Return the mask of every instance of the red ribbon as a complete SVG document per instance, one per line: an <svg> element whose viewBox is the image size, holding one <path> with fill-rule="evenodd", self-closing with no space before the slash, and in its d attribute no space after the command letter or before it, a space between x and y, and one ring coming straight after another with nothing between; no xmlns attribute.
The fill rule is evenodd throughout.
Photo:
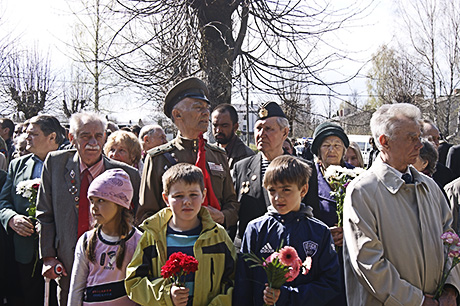
<svg viewBox="0 0 460 306"><path fill-rule="evenodd" d="M206 142L203 137L203 133L200 133L199 138L197 160L195 165L201 169L203 173L204 177L204 181L205 187L207 191L204 201L202 205L205 206L210 206L215 208L219 210L221 209L220 205L213 191L211 182L211 178L207 170L206 165L206 153L205 144Z"/></svg>

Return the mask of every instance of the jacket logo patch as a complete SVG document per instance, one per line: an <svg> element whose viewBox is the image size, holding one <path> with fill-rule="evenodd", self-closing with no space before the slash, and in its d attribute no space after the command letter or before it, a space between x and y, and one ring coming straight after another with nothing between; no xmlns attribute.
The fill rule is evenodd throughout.
<svg viewBox="0 0 460 306"><path fill-rule="evenodd" d="M270 254L274 253L274 250L271 245L268 242L261 248L260 253L266 253Z"/></svg>
<svg viewBox="0 0 460 306"><path fill-rule="evenodd" d="M318 249L318 243L317 243L313 241L306 241L304 242L303 243L303 247L307 257L309 256L311 257L315 255Z"/></svg>

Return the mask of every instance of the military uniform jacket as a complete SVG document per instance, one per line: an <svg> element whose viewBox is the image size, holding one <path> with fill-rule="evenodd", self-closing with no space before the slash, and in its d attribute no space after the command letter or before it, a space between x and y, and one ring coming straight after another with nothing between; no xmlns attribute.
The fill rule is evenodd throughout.
<svg viewBox="0 0 460 306"><path fill-rule="evenodd" d="M262 154L260 153L242 160L236 164L233 170L233 177L235 189L237 193L240 205L239 214L238 237L242 238L247 225L251 221L263 215L267 212L267 208L270 204L267 192L263 187L263 181L261 170ZM319 213L318 183L315 168L310 162L303 160L311 166L312 170L312 174L309 181L309 190L302 202L312 207L314 216Z"/></svg>
<svg viewBox="0 0 460 306"><path fill-rule="evenodd" d="M194 140L186 139L178 135L175 139L164 145L154 148L148 152L145 160L140 189L140 205L137 214L137 222L139 223L166 206L162 198L162 176L167 169L176 163L186 163L195 164L198 150L198 139ZM229 169L226 152L217 146L206 144L206 162L207 170L211 177L212 185L213 190L221 206L221 210L225 217L225 225L227 228L237 223L239 204L237 201Z"/></svg>

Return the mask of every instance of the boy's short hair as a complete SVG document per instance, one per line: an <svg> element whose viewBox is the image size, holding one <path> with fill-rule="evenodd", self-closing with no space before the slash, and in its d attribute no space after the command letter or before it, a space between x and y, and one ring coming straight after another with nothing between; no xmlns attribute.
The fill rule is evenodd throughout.
<svg viewBox="0 0 460 306"><path fill-rule="evenodd" d="M186 163L179 163L169 168L163 175L162 178L163 188L163 192L167 195L169 195L170 189L172 185L180 181L182 181L188 184L199 184L202 192L204 189L204 177L201 169L194 165Z"/></svg>
<svg viewBox="0 0 460 306"><path fill-rule="evenodd" d="M288 155L281 155L272 160L267 168L266 172L264 176L263 184L265 188L271 185L279 183L285 183L296 184L300 190L302 186L306 185L309 180L312 171L310 166L305 162L295 157Z"/></svg>

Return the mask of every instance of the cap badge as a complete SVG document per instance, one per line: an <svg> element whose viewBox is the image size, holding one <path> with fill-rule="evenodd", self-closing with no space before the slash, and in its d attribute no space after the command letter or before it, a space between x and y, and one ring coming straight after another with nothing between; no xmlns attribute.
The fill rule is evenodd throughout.
<svg viewBox="0 0 460 306"><path fill-rule="evenodd" d="M259 111L259 117L262 118L268 116L268 110L265 108L261 108Z"/></svg>

